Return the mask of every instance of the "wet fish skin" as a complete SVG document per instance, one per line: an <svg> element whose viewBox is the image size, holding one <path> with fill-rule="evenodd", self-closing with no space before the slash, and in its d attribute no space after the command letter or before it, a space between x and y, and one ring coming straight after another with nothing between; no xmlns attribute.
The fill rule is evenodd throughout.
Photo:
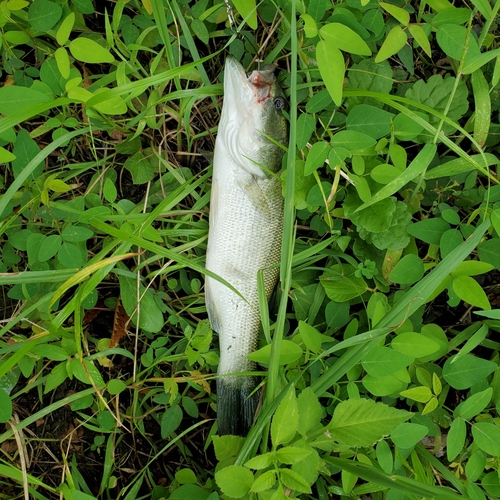
<svg viewBox="0 0 500 500"><path fill-rule="evenodd" d="M219 334L220 352L217 386L218 424L219 434L246 435L253 421L259 398L254 377L237 375L242 372L255 371L255 364L246 358L257 346L260 324L257 279L258 272L263 269L266 295L269 300L278 278L283 222L283 205L281 182L277 175L281 169L283 149L268 139L266 135L283 144L288 143L287 121L283 114L284 96L274 76L274 66L268 66L247 76L242 66L233 57L227 57L225 66L223 107L215 146L206 267L232 285L241 295L214 279L207 276L205 284L207 310L213 330Z"/></svg>

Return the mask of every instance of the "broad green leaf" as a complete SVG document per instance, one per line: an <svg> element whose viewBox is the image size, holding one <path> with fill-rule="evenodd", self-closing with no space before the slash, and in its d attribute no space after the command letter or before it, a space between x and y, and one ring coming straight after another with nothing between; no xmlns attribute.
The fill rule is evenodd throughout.
<svg viewBox="0 0 500 500"><path fill-rule="evenodd" d="M498 236L499 234L500 236L500 209L497 209L491 212L491 222Z"/></svg>
<svg viewBox="0 0 500 500"><path fill-rule="evenodd" d="M226 496L233 498L242 498L248 493L254 481L253 473L248 469L242 466L236 465L232 465L216 472L215 477L216 482Z"/></svg>
<svg viewBox="0 0 500 500"><path fill-rule="evenodd" d="M59 250L61 246L62 240L60 235L55 234L45 237L40 246L38 254L38 259L40 262L44 262L56 255Z"/></svg>
<svg viewBox="0 0 500 500"><path fill-rule="evenodd" d="M448 358L443 367L443 377L454 389L467 389L476 383L481 381L497 369L497 365L490 361L467 354L453 363L454 356Z"/></svg>
<svg viewBox="0 0 500 500"><path fill-rule="evenodd" d="M454 415L462 417L465 420L470 420L477 415L483 411L489 404L491 400L493 393L493 388L489 387L483 391L474 394L464 401L457 406L454 411Z"/></svg>
<svg viewBox="0 0 500 500"><path fill-rule="evenodd" d="M11 399L9 395L2 389L0 389L0 423L4 423L10 420L12 416L13 412L13 408Z"/></svg>
<svg viewBox="0 0 500 500"><path fill-rule="evenodd" d="M12 161L16 159L16 156L9 151L2 147L0 147L0 164L7 163Z"/></svg>
<svg viewBox="0 0 500 500"><path fill-rule="evenodd" d="M308 113L301 113L298 118L296 127L297 131L297 136L296 140L297 148L300 150L304 148L310 140L312 134L315 129L316 121L312 115Z"/></svg>
<svg viewBox="0 0 500 500"><path fill-rule="evenodd" d="M480 68L478 69L471 74L471 80L474 98L474 138L480 147L483 147L488 137L491 119L491 101L489 91L489 86Z"/></svg>
<svg viewBox="0 0 500 500"><path fill-rule="evenodd" d="M107 387L107 391L108 389L109 394L114 395L119 394L124 391L127 387L127 386L123 381L116 379L112 379L108 382Z"/></svg>
<svg viewBox="0 0 500 500"><path fill-rule="evenodd" d="M450 229L450 224L438 216L420 221L410 225L407 229L409 234L425 242L431 244L439 245L442 234Z"/></svg>
<svg viewBox="0 0 500 500"><path fill-rule="evenodd" d="M363 294L368 288L364 279L360 277L355 277L355 268L347 264L336 264L320 276L320 281L328 297L332 300L340 303L348 301Z"/></svg>
<svg viewBox="0 0 500 500"><path fill-rule="evenodd" d="M37 143L33 140L25 129L22 129L18 132L16 141L13 149L13 153L16 157L16 159L12 160L12 167L15 178L18 178L25 169L30 163L40 152L40 148ZM43 171L45 166L43 161L40 161L33 169L30 177L35 178L39 176Z"/></svg>
<svg viewBox="0 0 500 500"><path fill-rule="evenodd" d="M471 16L471 10L467 8L451 8L438 13L434 17L431 22L434 27L438 27L447 24L464 24L468 22Z"/></svg>
<svg viewBox="0 0 500 500"><path fill-rule="evenodd" d="M308 14L303 14L299 17L301 17L304 23L304 32L307 38L313 38L317 36L318 32L318 28L316 22L312 16Z"/></svg>
<svg viewBox="0 0 500 500"><path fill-rule="evenodd" d="M363 377L362 382L363 386L373 395L382 397L397 394L408 385L392 375L381 377L375 377L368 374Z"/></svg>
<svg viewBox="0 0 500 500"><path fill-rule="evenodd" d="M454 6L447 0L428 0L426 3L434 10L439 13L446 10L450 9L454 9Z"/></svg>
<svg viewBox="0 0 500 500"><path fill-rule="evenodd" d="M460 223L460 215L455 210L451 209L446 209L441 212L441 214L442 218L451 224L455 225L459 225Z"/></svg>
<svg viewBox="0 0 500 500"><path fill-rule="evenodd" d="M333 103L331 96L327 89L323 89L314 94L308 101L306 105L306 109L307 113L317 113L321 111L324 111L327 107L331 107Z"/></svg>
<svg viewBox="0 0 500 500"><path fill-rule="evenodd" d="M212 438L216 457L219 462L226 462L231 461L232 464L235 458L239 453L243 445L244 439L243 437L230 435L220 436L214 435Z"/></svg>
<svg viewBox="0 0 500 500"><path fill-rule="evenodd" d="M114 58L108 50L93 40L82 36L75 39L70 42L69 47L70 51L74 58L80 61L88 63L110 63L114 62Z"/></svg>
<svg viewBox="0 0 500 500"><path fill-rule="evenodd" d="M281 448L276 451L276 457L280 462L291 465L296 463L306 458L311 455L312 451L313 450L309 450L292 446L289 446Z"/></svg>
<svg viewBox="0 0 500 500"><path fill-rule="evenodd" d="M181 408L178 404L176 404L166 409L161 418L160 426L161 434L162 439L166 439L174 433L178 428L182 422L183 418L183 412Z"/></svg>
<svg viewBox="0 0 500 500"><path fill-rule="evenodd" d="M281 365L285 365L293 362L299 359L303 354L302 348L292 341L287 340L283 340L280 354L279 363ZM247 357L251 360L266 365L268 365L270 361L271 349L271 344L267 344L266 346L251 353Z"/></svg>
<svg viewBox="0 0 500 500"><path fill-rule="evenodd" d="M418 123L409 116L404 113L398 113L393 122L394 134L397 138L403 141L409 141L413 140L423 132L424 128L420 123ZM420 118L426 122L430 121L429 120L428 116L424 113L416 111L415 115Z"/></svg>
<svg viewBox="0 0 500 500"><path fill-rule="evenodd" d="M437 352L440 347L438 342L433 340L430 338L425 336L420 333L412 332L404 332L399 334L392 340L391 345L394 349L407 355L412 356L415 358L421 358Z"/></svg>
<svg viewBox="0 0 500 500"><path fill-rule="evenodd" d="M465 442L466 434L466 428L465 421L460 417L453 420L450 426L447 437L447 458L449 462L452 462L462 450L464 446Z"/></svg>
<svg viewBox="0 0 500 500"><path fill-rule="evenodd" d="M60 46L65 45L68 40L74 25L75 19L75 12L70 12L60 25L56 34L56 39Z"/></svg>
<svg viewBox="0 0 500 500"><path fill-rule="evenodd" d="M98 369L92 362L85 358L82 360L77 358L73 358L71 362L71 369L74 375L79 381L89 385L93 385L101 388L105 386L104 381Z"/></svg>
<svg viewBox="0 0 500 500"><path fill-rule="evenodd" d="M301 391L297 399L299 417L298 426L298 432L305 437L309 431L317 427L320 422L322 411L322 407L318 400L318 398L310 387L306 387L303 391Z"/></svg>
<svg viewBox="0 0 500 500"><path fill-rule="evenodd" d="M276 484L277 474L275 470L270 470L265 472L258 477L256 479L251 488L251 492L261 492L269 490Z"/></svg>
<svg viewBox="0 0 500 500"><path fill-rule="evenodd" d="M60 363L53 368L50 372L45 383L44 394L46 394L56 388L64 382L68 377L67 369L66 367L66 363Z"/></svg>
<svg viewBox="0 0 500 500"><path fill-rule="evenodd" d="M73 188L71 186L67 184L63 181L59 179L55 179L51 178L53 179L48 180L44 183L44 187L49 189L57 193L64 193L69 191Z"/></svg>
<svg viewBox="0 0 500 500"><path fill-rule="evenodd" d="M407 285L415 283L423 277L424 273L424 266L422 260L417 256L413 254L408 254L403 257L395 266L389 275L390 281L399 284Z"/></svg>
<svg viewBox="0 0 500 500"><path fill-rule="evenodd" d="M341 106L345 69L345 63L344 58L341 52L334 44L324 40L318 42L316 49L316 56L319 70L326 87L330 94L334 102L337 106Z"/></svg>
<svg viewBox="0 0 500 500"><path fill-rule="evenodd" d="M40 344L35 347L32 352L37 355L50 360L59 361L66 361L68 358L68 353L61 347L56 345L50 344Z"/></svg>
<svg viewBox="0 0 500 500"><path fill-rule="evenodd" d="M376 452L377 460L380 466L387 474L391 474L393 470L394 459L389 445L386 440L382 440L377 443L376 448Z"/></svg>
<svg viewBox="0 0 500 500"><path fill-rule="evenodd" d="M179 469L175 474L175 479L181 484L194 484L198 482L198 480L196 477L195 473L190 469Z"/></svg>
<svg viewBox="0 0 500 500"><path fill-rule="evenodd" d="M61 234L63 240L69 242L82 242L87 240L93 237L94 233L93 231L83 226L69 225L64 228Z"/></svg>
<svg viewBox="0 0 500 500"><path fill-rule="evenodd" d="M424 386L420 386L418 387L414 387L400 392L400 396L411 399L418 402L425 403L430 400L432 396L432 392L428 387Z"/></svg>
<svg viewBox="0 0 500 500"><path fill-rule="evenodd" d="M398 7L395 5L383 2L380 2L379 5L396 19L406 27L409 23L410 17L409 12L400 7Z"/></svg>
<svg viewBox="0 0 500 500"><path fill-rule="evenodd" d="M486 262L492 265L497 269L500 269L500 238L492 238L483 242L478 246L477 250L481 261Z"/></svg>
<svg viewBox="0 0 500 500"><path fill-rule="evenodd" d="M405 31L399 26L394 26L389 33L381 46L377 55L375 59L375 63L379 63L387 59L400 51L407 42L407 36Z"/></svg>
<svg viewBox="0 0 500 500"><path fill-rule="evenodd" d="M362 365L367 373L375 377L384 377L393 374L402 369L407 367L414 362L415 358L392 349L378 345L366 354L362 361Z"/></svg>
<svg viewBox="0 0 500 500"><path fill-rule="evenodd" d="M391 121L394 117L394 114L376 107L365 104L359 104L350 110L346 120L347 129L364 133L375 139L378 139L390 133L391 129Z"/></svg>
<svg viewBox="0 0 500 500"><path fill-rule="evenodd" d="M261 455L258 455L247 461L244 465L248 468L257 470L261 470L266 468L273 462L274 456L273 452L269 452Z"/></svg>
<svg viewBox="0 0 500 500"><path fill-rule="evenodd" d="M321 345L321 334L312 326L308 324L303 321L299 321L299 331L301 335L303 341L306 346L310 350L315 353L319 352Z"/></svg>
<svg viewBox="0 0 500 500"><path fill-rule="evenodd" d="M318 141L313 145L308 153L304 169L304 175L307 176L314 172L319 168L322 167L331 149L328 143L324 141Z"/></svg>
<svg viewBox="0 0 500 500"><path fill-rule="evenodd" d="M297 400L295 394L295 389L292 385L288 392L279 405L271 421L271 436L273 445L276 449L280 444L285 444L291 440L295 435L298 427L299 419Z"/></svg>
<svg viewBox="0 0 500 500"><path fill-rule="evenodd" d="M500 457L500 428L495 424L488 422L479 422L472 425L472 434L474 438L474 442L484 451L489 454L496 457Z"/></svg>
<svg viewBox="0 0 500 500"><path fill-rule="evenodd" d="M246 19L247 24L253 29L257 29L258 24L257 21L256 0L233 0L234 5L240 14L242 18Z"/></svg>
<svg viewBox="0 0 500 500"><path fill-rule="evenodd" d="M368 200L356 209L356 211L360 211L396 193L409 182L425 171L433 159L436 153L436 146L432 144L426 144L410 164L405 171L392 181L386 185L376 193Z"/></svg>
<svg viewBox="0 0 500 500"><path fill-rule="evenodd" d="M476 280L469 276L460 275L455 277L452 282L453 290L460 299L471 305L479 307L487 310L491 309L491 306L485 292Z"/></svg>
<svg viewBox="0 0 500 500"><path fill-rule="evenodd" d="M342 469L341 474L341 481L342 489L345 494L349 494L355 485L358 480L358 476L348 471Z"/></svg>
<svg viewBox="0 0 500 500"><path fill-rule="evenodd" d="M279 471L281 481L285 486L291 490L297 491L302 493L311 494L311 489L309 485L302 476L293 470L289 469L285 469L281 468Z"/></svg>
<svg viewBox="0 0 500 500"><path fill-rule="evenodd" d="M31 39L29 35L27 33L20 31L9 31L5 33L3 37L5 41L9 42L9 45L13 47L14 46L28 43Z"/></svg>
<svg viewBox="0 0 500 500"><path fill-rule="evenodd" d="M70 75L70 62L68 54L64 47L61 47L56 50L54 54L57 64L59 71L64 79L68 79Z"/></svg>
<svg viewBox="0 0 500 500"><path fill-rule="evenodd" d="M489 273L494 267L486 262L481 262L477 260L464 260L453 270L451 274L453 277L462 276L476 276L482 274Z"/></svg>
<svg viewBox="0 0 500 500"><path fill-rule="evenodd" d="M208 45L210 39L210 35L207 27L204 22L199 19L193 19L191 23L191 29L193 33L199 40Z"/></svg>
<svg viewBox="0 0 500 500"><path fill-rule="evenodd" d="M376 36L380 34L384 27L384 18L381 12L377 9L372 9L365 12L361 20L361 25Z"/></svg>
<svg viewBox="0 0 500 500"><path fill-rule="evenodd" d="M376 140L368 135L364 133L357 131L347 130L338 132L332 137L330 144L333 148L337 147L341 147L349 151L357 151L365 149L373 146L376 144Z"/></svg>
<svg viewBox="0 0 500 500"><path fill-rule="evenodd" d="M401 174L401 171L395 167L389 164L380 164L371 170L370 175L373 180L378 183L384 185L388 184L395 179Z"/></svg>
<svg viewBox="0 0 500 500"><path fill-rule="evenodd" d="M123 166L131 173L134 184L143 184L152 180L156 172L155 166L153 163L153 155L149 154L147 150L145 151L140 151L133 155L128 157Z"/></svg>
<svg viewBox="0 0 500 500"><path fill-rule="evenodd" d="M324 25L320 30L320 36L326 40L330 46L336 47L336 48L353 54L369 56L371 55L371 51L367 44L357 33L347 26L340 23L334 22Z"/></svg>
<svg viewBox="0 0 500 500"><path fill-rule="evenodd" d="M391 434L391 439L394 444L400 448L405 449L413 448L417 443L427 435L429 431L427 427L423 425L414 423L408 423L406 422L399 425Z"/></svg>
<svg viewBox="0 0 500 500"><path fill-rule="evenodd" d="M322 20L326 12L327 7L327 3L323 0L310 0L308 3L307 11L318 23Z"/></svg>
<svg viewBox="0 0 500 500"><path fill-rule="evenodd" d="M57 256L59 261L64 267L68 269L72 269L76 267L81 267L85 262L83 254L81 250L75 245L67 242L63 242L58 251L58 255Z"/></svg>
<svg viewBox="0 0 500 500"><path fill-rule="evenodd" d="M47 32L53 28L59 20L62 14L62 7L58 4L49 0L35 0L31 5L28 11L28 19L32 28L38 31Z"/></svg>
<svg viewBox="0 0 500 500"><path fill-rule="evenodd" d="M381 403L366 399L359 399L355 400L347 400L339 403L334 412L332 420L327 427L334 438L339 440L345 444L354 447L371 446L377 441L389 434L399 425L412 416L412 414L406 411L393 408Z"/></svg>
<svg viewBox="0 0 500 500"><path fill-rule="evenodd" d="M450 253L459 245L464 241L462 234L458 229L451 229L444 232L441 237L439 245L441 257L444 258ZM446 221L449 222L449 220Z"/></svg>
<svg viewBox="0 0 500 500"><path fill-rule="evenodd" d="M495 472L490 472L483 477L481 481L481 485L491 497L496 498L500 498L500 479L497 471L493 471Z"/></svg>
<svg viewBox="0 0 500 500"><path fill-rule="evenodd" d="M304 175L305 162L301 160L297 160L295 164L295 186L294 199L295 207L300 210L307 208L308 204L307 201L307 197L312 188L317 184L314 176L308 176ZM283 186L282 188L283 196L286 192L286 188L287 176L289 171L287 168L282 174Z"/></svg>
<svg viewBox="0 0 500 500"><path fill-rule="evenodd" d="M416 24L409 24L408 28L411 34L415 40L429 57L431 57L431 48L429 40L426 34L420 25Z"/></svg>
<svg viewBox="0 0 500 500"><path fill-rule="evenodd" d="M472 453L465 467L466 476L469 481L474 482L478 480L483 474L485 468L486 462L486 454L481 450L477 450Z"/></svg>
<svg viewBox="0 0 500 500"><path fill-rule="evenodd" d="M454 24L440 26L436 34L436 39L440 47L446 55L456 60L460 60L464 51L464 48L467 38L469 43L466 57L468 60L471 56L479 54L479 47L473 37L468 35L467 28Z"/></svg>

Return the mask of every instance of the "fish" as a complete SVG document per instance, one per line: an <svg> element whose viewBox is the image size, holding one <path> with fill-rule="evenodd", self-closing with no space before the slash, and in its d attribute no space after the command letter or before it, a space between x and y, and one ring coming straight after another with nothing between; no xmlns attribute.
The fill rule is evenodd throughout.
<svg viewBox="0 0 500 500"><path fill-rule="evenodd" d="M275 68L272 64L254 71L248 76L240 63L229 55L225 61L223 105L215 144L210 204L206 268L230 284L234 289L208 275L205 280L205 295L207 311L212 330L219 334L220 358L217 373L217 418L219 435L247 435L255 416L259 401L258 381L256 377L239 374L255 371L256 365L246 357L257 348L260 325L258 286L258 272L263 271L266 297L268 301L277 283L282 242L284 202L282 195L282 185L279 175L285 148L288 142L288 122L283 112L286 108L286 100L274 74Z"/></svg>

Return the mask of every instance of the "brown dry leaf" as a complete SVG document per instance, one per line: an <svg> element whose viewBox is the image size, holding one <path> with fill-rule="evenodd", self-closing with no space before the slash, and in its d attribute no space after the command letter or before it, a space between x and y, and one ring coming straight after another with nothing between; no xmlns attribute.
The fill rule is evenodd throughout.
<svg viewBox="0 0 500 500"><path fill-rule="evenodd" d="M110 347L113 347L119 343L122 338L126 336L126 326L129 320L129 316L126 312L123 306L120 298L118 298L117 304L115 310L114 320L113 325L113 330L111 338Z"/></svg>
<svg viewBox="0 0 500 500"><path fill-rule="evenodd" d="M84 315L83 322L84 326L89 324L100 314L102 310L106 309L106 307L104 303L104 301L101 297L93 308L86 311Z"/></svg>

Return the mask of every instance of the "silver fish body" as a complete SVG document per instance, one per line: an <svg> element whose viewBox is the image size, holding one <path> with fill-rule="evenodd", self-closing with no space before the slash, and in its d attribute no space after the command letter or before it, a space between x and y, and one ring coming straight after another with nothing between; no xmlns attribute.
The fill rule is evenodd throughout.
<svg viewBox="0 0 500 500"><path fill-rule="evenodd" d="M260 396L255 391L257 381L252 376L242 376L237 374L255 370L255 364L246 357L256 349L260 325L257 277L259 271L263 270L266 293L268 300L277 281L280 257L283 220L283 203L280 180L275 174L280 171L283 149L269 140L267 136L284 145L287 140L287 123L282 111L285 101L274 76L274 67L266 67L247 76L242 66L233 57L228 57L225 66L223 107L215 146L206 267L232 285L240 294L207 275L205 286L207 309L212 328L219 334L220 352L217 386L218 420L219 434L246 435L252 423Z"/></svg>

